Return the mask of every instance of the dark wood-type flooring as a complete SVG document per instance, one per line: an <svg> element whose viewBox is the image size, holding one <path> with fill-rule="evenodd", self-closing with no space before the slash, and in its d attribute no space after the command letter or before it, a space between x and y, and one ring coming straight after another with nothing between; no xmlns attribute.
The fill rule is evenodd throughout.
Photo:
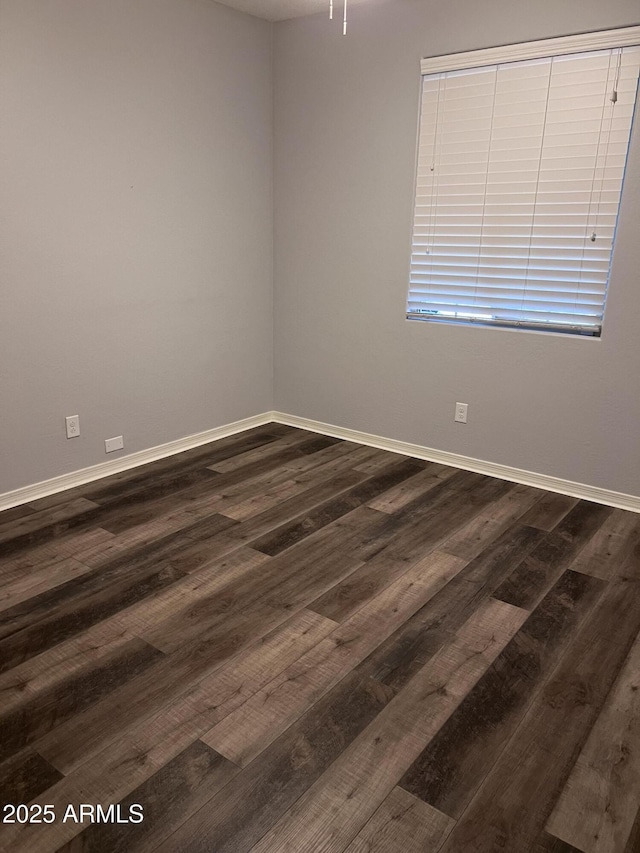
<svg viewBox="0 0 640 853"><path fill-rule="evenodd" d="M640 515L278 425L271 424L0 514L0 803L52 805L55 822L0 825L2 851L136 851L231 853L496 853L640 853ZM121 821L143 808L143 823L63 821L68 806L119 804Z"/></svg>

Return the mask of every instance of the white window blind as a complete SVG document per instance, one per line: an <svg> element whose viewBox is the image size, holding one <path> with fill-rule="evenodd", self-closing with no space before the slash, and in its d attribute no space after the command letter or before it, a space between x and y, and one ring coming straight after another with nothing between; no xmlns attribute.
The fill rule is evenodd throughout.
<svg viewBox="0 0 640 853"><path fill-rule="evenodd" d="M533 58L424 74L423 80L408 318L518 326L597 335L601 329L617 218L638 83L640 47L633 46Z"/></svg>

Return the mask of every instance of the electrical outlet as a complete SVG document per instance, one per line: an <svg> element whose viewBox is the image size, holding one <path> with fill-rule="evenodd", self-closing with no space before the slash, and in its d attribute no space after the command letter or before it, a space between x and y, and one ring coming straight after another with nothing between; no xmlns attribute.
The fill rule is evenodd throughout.
<svg viewBox="0 0 640 853"><path fill-rule="evenodd" d="M454 418L455 422L466 424L467 423L468 409L468 403L461 403L457 402L455 405L455 413Z"/></svg>
<svg viewBox="0 0 640 853"><path fill-rule="evenodd" d="M105 452L108 453L123 449L124 445L123 436L118 436L113 438L105 440Z"/></svg>
<svg viewBox="0 0 640 853"><path fill-rule="evenodd" d="M79 436L80 432L79 415L74 415L72 416L68 416L65 418L66 428L66 435L68 439Z"/></svg>

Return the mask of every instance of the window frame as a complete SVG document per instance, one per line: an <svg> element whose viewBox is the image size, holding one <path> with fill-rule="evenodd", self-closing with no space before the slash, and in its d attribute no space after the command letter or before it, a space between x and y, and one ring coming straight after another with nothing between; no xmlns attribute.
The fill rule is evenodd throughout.
<svg viewBox="0 0 640 853"><path fill-rule="evenodd" d="M420 90L422 94L422 80L424 76L509 63L596 51L640 46L640 25L511 44L456 53L426 57L421 60ZM602 334L607 297L605 292L601 327L595 332L576 331L569 325L550 326L522 321L495 321L474 317L431 315L406 312L406 319L448 325L452 324L499 329L551 333L599 340ZM418 188L418 161L420 150L418 139L420 135L422 117L419 113L414 178L414 188L411 250L413 254L417 192ZM639 120L638 111L639 89L636 95L635 117L632 121L626 155L628 157L633 140L634 123ZM611 249L611 261L615 248L615 233ZM610 271L607 283L607 293L610 281ZM411 279L410 275L409 294L411 290Z"/></svg>

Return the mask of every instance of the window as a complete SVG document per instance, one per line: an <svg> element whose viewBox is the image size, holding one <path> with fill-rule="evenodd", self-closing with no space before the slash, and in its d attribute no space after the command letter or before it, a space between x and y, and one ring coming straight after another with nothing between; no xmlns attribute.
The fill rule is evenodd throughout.
<svg viewBox="0 0 640 853"><path fill-rule="evenodd" d="M529 43L424 60L408 318L509 326L592 335L600 335L637 88L640 62L640 26L621 30Z"/></svg>

